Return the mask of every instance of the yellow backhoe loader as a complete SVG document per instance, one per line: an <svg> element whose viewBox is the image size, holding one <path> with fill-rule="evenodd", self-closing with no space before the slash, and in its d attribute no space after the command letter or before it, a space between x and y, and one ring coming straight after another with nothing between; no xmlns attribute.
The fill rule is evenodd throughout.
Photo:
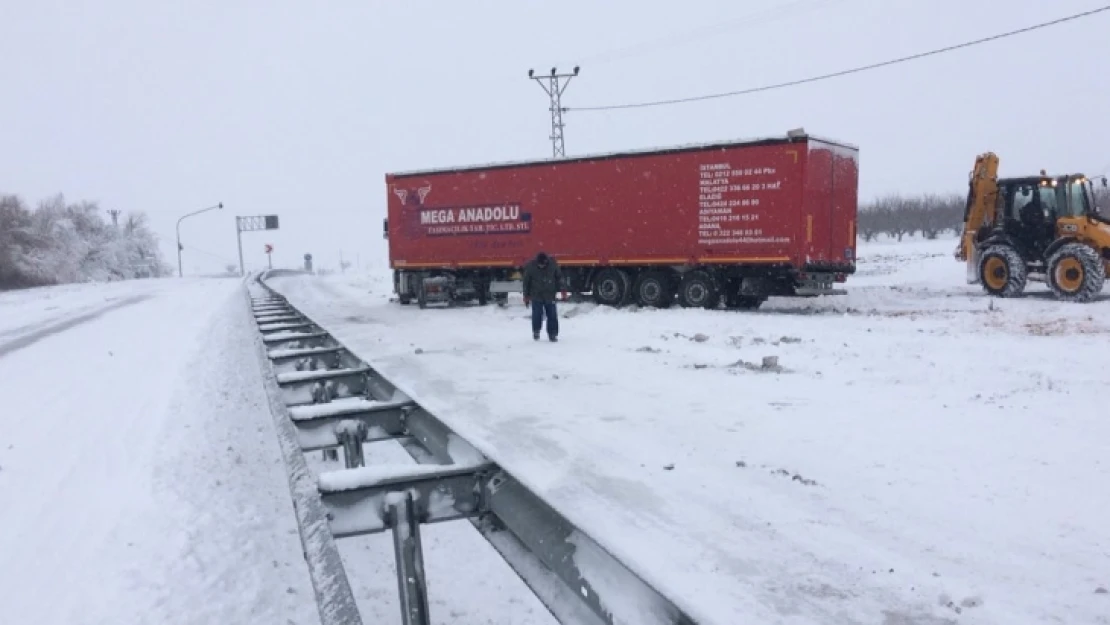
<svg viewBox="0 0 1110 625"><path fill-rule="evenodd" d="M1001 179L997 178L999 158L989 152L977 157L971 174L962 235L955 257L967 263L969 284L981 284L987 293L1000 297L1016 297L1024 292L1028 280L1045 281L1059 300L1074 302L1090 302L1101 292L1110 267L1110 218L1101 214L1095 203L1094 180L1081 174L1049 176L1042 170L1039 176ZM1107 177L1101 176L1101 184L1107 186Z"/></svg>

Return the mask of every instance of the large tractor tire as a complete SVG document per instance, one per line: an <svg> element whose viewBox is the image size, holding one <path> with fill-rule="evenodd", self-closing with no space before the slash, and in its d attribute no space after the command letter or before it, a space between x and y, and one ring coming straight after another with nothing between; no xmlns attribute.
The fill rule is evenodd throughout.
<svg viewBox="0 0 1110 625"><path fill-rule="evenodd" d="M979 279L985 291L991 295L1004 298L1022 295L1027 283L1027 271L1025 263L1020 255L1013 247L1003 244L997 244L989 247L981 253L979 261Z"/></svg>
<svg viewBox="0 0 1110 625"><path fill-rule="evenodd" d="M1102 260L1094 249L1081 243L1069 243L1064 245L1049 258L1047 265L1047 282L1058 299L1070 302L1090 302L1102 292L1106 276Z"/></svg>

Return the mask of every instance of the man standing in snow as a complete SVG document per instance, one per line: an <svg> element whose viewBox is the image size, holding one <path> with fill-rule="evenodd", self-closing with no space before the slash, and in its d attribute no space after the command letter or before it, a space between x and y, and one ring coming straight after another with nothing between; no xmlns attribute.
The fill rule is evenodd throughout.
<svg viewBox="0 0 1110 625"><path fill-rule="evenodd" d="M523 274L523 289L524 303L532 307L532 327L534 340L539 340L541 328L546 315L547 333L550 341L557 342L559 329L555 295L562 289L562 275L556 261L541 251L525 266Z"/></svg>

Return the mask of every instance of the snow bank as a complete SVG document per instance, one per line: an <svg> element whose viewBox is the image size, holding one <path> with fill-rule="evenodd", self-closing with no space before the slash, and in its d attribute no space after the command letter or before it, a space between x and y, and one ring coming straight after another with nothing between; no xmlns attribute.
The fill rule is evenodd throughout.
<svg viewBox="0 0 1110 625"><path fill-rule="evenodd" d="M0 357L0 385L5 402L0 419L0 622L63 624L319 622L296 531L295 519L278 456L252 345L255 335L235 281L184 281L144 301L112 311ZM133 293L145 293L143 286L132 282ZM122 287L111 295L126 296Z"/></svg>

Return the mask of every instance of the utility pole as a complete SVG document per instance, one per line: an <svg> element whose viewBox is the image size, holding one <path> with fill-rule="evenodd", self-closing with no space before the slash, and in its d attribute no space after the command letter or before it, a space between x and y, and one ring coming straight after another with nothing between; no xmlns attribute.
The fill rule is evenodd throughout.
<svg viewBox="0 0 1110 625"><path fill-rule="evenodd" d="M177 220L176 228L177 251L179 270L179 278L183 276L182 261L182 257L181 253L183 249L180 238L180 225L183 220L188 217L212 210L224 208L221 201L219 204L192 212L183 216Z"/></svg>
<svg viewBox="0 0 1110 625"><path fill-rule="evenodd" d="M535 80L549 96L551 116L551 138L553 149L553 158L565 157L565 152L563 131L564 125L562 116L566 110L561 105L561 97L571 79L579 74L579 67L575 66L571 74L557 74L557 68L553 67L549 76L536 76L531 68L528 73L529 78Z"/></svg>
<svg viewBox="0 0 1110 625"><path fill-rule="evenodd" d="M111 215L113 222L114 227L118 228L118 216L120 215L121 211L117 209L110 209L106 211Z"/></svg>

